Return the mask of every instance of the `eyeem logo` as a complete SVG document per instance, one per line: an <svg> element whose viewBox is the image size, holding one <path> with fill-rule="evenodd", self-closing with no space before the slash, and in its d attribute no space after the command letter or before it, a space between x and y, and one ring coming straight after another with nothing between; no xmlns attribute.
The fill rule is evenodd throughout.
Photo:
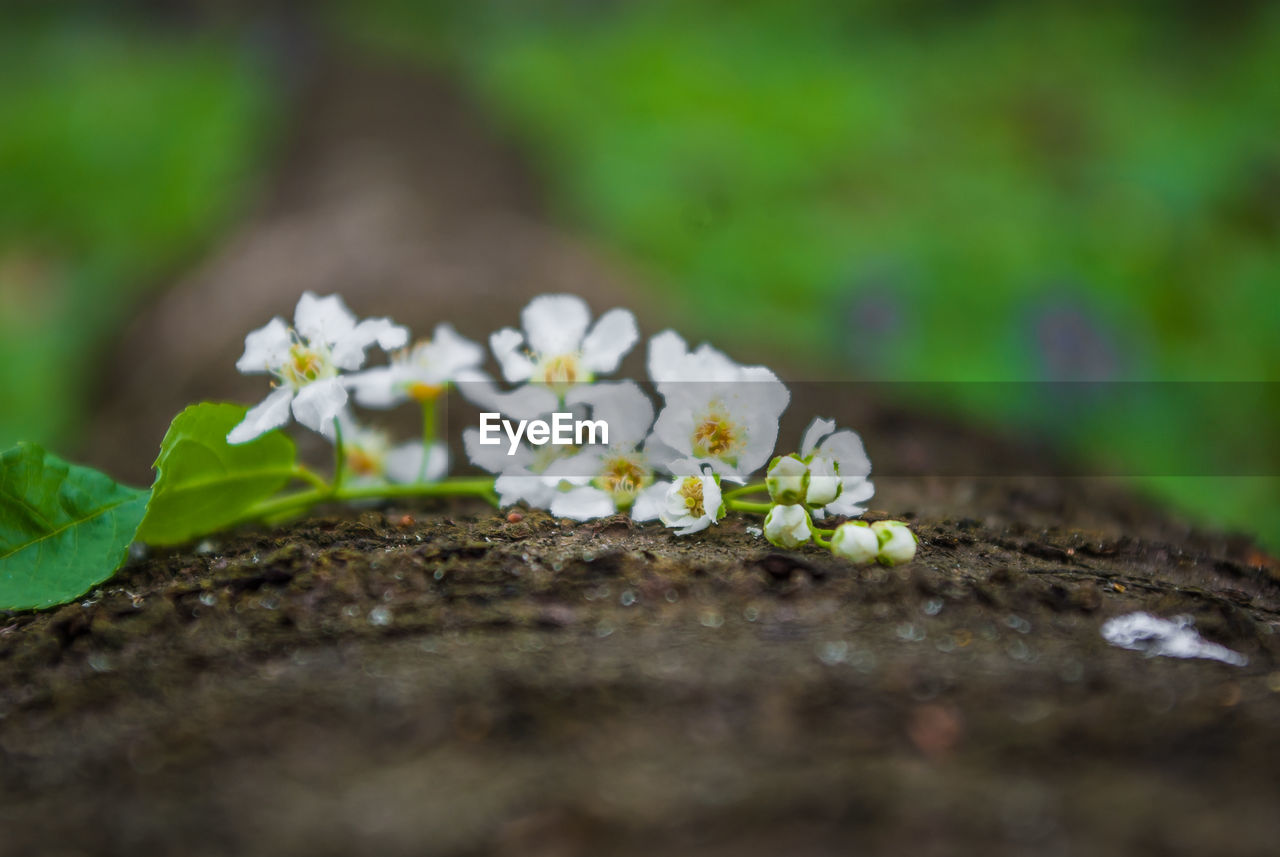
<svg viewBox="0 0 1280 857"><path fill-rule="evenodd" d="M500 413L487 413L480 414L480 431L479 442L484 445L496 445L502 443L502 432L509 440L508 456L514 455L523 437L532 445L541 446L549 443L562 446L609 443L609 427L605 420L577 420L572 413L562 412L553 413L551 423L541 420L519 420L517 424L501 417Z"/></svg>

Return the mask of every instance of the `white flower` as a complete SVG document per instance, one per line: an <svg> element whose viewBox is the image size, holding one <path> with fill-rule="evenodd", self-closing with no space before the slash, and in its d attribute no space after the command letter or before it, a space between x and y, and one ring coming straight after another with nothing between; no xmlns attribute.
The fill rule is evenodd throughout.
<svg viewBox="0 0 1280 857"><path fill-rule="evenodd" d="M401 483L434 482L444 477L448 470L448 449L444 443L432 444L424 462L423 445L420 441L405 443L392 447L387 432L360 425L345 409L338 417L343 445L346 476L355 484L375 484L388 481Z"/></svg>
<svg viewBox="0 0 1280 857"><path fill-rule="evenodd" d="M852 517L866 512L866 506L860 505L874 494L874 486L867 478L872 467L859 436L851 430L835 431L835 420L816 418L806 430L801 447L801 456L809 461L809 481L806 504L817 509L817 517L828 514Z"/></svg>
<svg viewBox="0 0 1280 857"><path fill-rule="evenodd" d="M410 399L420 402L428 402L438 397L451 382L483 381L486 377L479 369L485 357L481 346L461 336L448 324L441 324L436 327L433 337L393 353L389 365L367 370L348 379L360 405L377 408L388 408Z"/></svg>
<svg viewBox="0 0 1280 857"><path fill-rule="evenodd" d="M463 435L464 447L471 462L482 469L497 475L494 488L499 497L500 506L508 506L524 501L532 508L547 509L558 489L559 480L550 480L542 474L558 455L563 454L563 448L551 445L543 446L536 452L524 443L518 446L512 455L507 455L508 447L504 444L492 445L480 444L480 429L474 427L466 429Z"/></svg>
<svg viewBox="0 0 1280 857"><path fill-rule="evenodd" d="M321 299L306 291L297 304L293 329L278 317L246 336L244 353L235 366L244 374L265 373L275 375L275 390L247 413L245 419L226 436L230 444L242 444L287 423L291 412L298 422L331 438L334 420L347 404L348 394L339 372L360 369L365 359L365 350L375 343L385 350L401 347L408 340L407 330L382 317L359 322L336 294Z"/></svg>
<svg viewBox="0 0 1280 857"><path fill-rule="evenodd" d="M915 556L917 545L915 537L906 524L898 521L880 521L872 524L870 528L876 535L879 545L877 560L882 564L891 566L908 562Z"/></svg>
<svg viewBox="0 0 1280 857"><path fill-rule="evenodd" d="M626 309L613 309L601 316L589 331L590 313L583 299L570 295L542 295L532 300L521 313L523 332L506 327L490 335L490 346L509 384L529 381L546 385L562 398L575 385L592 381L596 374L612 372L638 339L638 332L634 316Z"/></svg>
<svg viewBox="0 0 1280 857"><path fill-rule="evenodd" d="M763 527L765 538L773 545L789 549L794 549L810 541L813 535L810 525L809 513L801 504L775 505L766 516Z"/></svg>
<svg viewBox="0 0 1280 857"><path fill-rule="evenodd" d="M655 483L637 497L632 515L634 519L639 521L659 518L665 526L676 529L676 535L686 535L701 531L718 521L723 512L721 492L717 477L711 473L679 477L671 482Z"/></svg>
<svg viewBox="0 0 1280 857"><path fill-rule="evenodd" d="M879 549L879 542L876 534L865 522L851 521L838 526L830 540L832 553L860 564L868 563L876 559Z"/></svg>
<svg viewBox="0 0 1280 857"><path fill-rule="evenodd" d="M648 358L649 372L666 404L654 425L653 438L648 446L652 458L674 473L705 463L727 478L740 481L769 461L777 438L780 418L789 401L790 393L773 372L762 366L740 366L706 343L690 353L682 337L670 330L651 338Z"/></svg>
<svg viewBox="0 0 1280 857"><path fill-rule="evenodd" d="M809 481L809 469L807 464L794 456L789 455L774 459L767 472L766 487L774 503L784 505L805 502Z"/></svg>
<svg viewBox="0 0 1280 857"><path fill-rule="evenodd" d="M557 487L563 488L566 482L573 485L567 490L560 490L551 498L550 511L555 516L583 520L606 516L632 507L640 493L653 482L653 472L644 453L636 448L648 432L654 416L652 403L635 382L629 380L615 383L601 383L575 388L568 396L568 403L589 405L592 419L605 421L609 427L611 445L588 447L575 455L557 460L546 471L548 477L559 477L563 480Z"/></svg>

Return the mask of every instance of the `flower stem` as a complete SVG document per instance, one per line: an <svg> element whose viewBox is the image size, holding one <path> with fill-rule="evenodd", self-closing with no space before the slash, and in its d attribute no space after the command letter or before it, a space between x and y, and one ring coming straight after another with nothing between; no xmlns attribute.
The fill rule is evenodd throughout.
<svg viewBox="0 0 1280 857"><path fill-rule="evenodd" d="M722 493L722 499L727 501L741 496L758 493L762 493L767 491L766 483L758 482Z"/></svg>
<svg viewBox="0 0 1280 857"><path fill-rule="evenodd" d="M309 468L302 465L296 465L292 475L296 478L308 482L316 489L327 493L331 488L330 484Z"/></svg>
<svg viewBox="0 0 1280 857"><path fill-rule="evenodd" d="M331 494L336 497L340 491L343 483L346 457L341 427L339 421L335 416L334 421L335 436L334 440L335 458L333 482L331 488Z"/></svg>
<svg viewBox="0 0 1280 857"><path fill-rule="evenodd" d="M829 550L831 549L831 543L828 539L824 539L821 534L823 532L831 533L835 531L824 531L815 529L813 532L813 542L818 545Z"/></svg>
<svg viewBox="0 0 1280 857"><path fill-rule="evenodd" d="M769 511L773 508L773 504L768 502L756 502L732 499L726 495L724 499L727 509L738 511L759 513L763 514Z"/></svg>
<svg viewBox="0 0 1280 857"><path fill-rule="evenodd" d="M434 396L421 401L422 415L422 459L418 476L418 482L425 482L430 451L437 440L438 408L439 396Z"/></svg>
<svg viewBox="0 0 1280 857"><path fill-rule="evenodd" d="M260 520L280 519L301 513L318 503L331 500L385 499L411 497L473 496L482 498L497 506L499 500L493 490L493 478L459 478L430 483L369 485L358 485L345 488L316 488L275 497L259 503L249 509L236 523Z"/></svg>

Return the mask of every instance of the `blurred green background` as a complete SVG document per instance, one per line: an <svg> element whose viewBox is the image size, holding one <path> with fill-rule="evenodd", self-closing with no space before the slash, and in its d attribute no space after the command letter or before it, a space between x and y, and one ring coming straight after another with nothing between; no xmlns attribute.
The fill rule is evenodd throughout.
<svg viewBox="0 0 1280 857"><path fill-rule="evenodd" d="M419 63L450 73L535 164L557 217L634 265L681 310L680 329L745 354L755 341L833 376L889 380L1280 380L1280 6L1265 3L1159 4L871 2L680 2L434 3L378 0L329 6L317 23L334 42ZM218 235L269 161L277 83L243 27L228 25L180 32L137 20L108 22L83 13L41 14L0 34L0 446L23 437L64 444L74 438L91 373L83 370L141 291L158 286ZM1280 545L1280 495L1275 478L1149 477L1143 485L1204 522L1241 527ZM1212 428L1152 412L1148 430L1098 430L1060 440L1081 455L1140 456L1154 444L1274 449L1257 424L1225 416ZM957 385L954 404L997 424L1010 417L977 386Z"/></svg>

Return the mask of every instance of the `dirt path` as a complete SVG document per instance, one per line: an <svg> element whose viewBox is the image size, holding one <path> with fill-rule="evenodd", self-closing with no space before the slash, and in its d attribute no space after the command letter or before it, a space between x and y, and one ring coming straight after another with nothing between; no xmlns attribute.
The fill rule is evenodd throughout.
<svg viewBox="0 0 1280 857"><path fill-rule="evenodd" d="M277 531L242 533L138 562L81 604L0 619L0 854L745 854L952 853L1125 854L1273 854L1280 834L1280 570L1248 541L1195 533L1110 486L1086 479L878 479L877 514L911 519L923 541L917 561L897 570L855 568L816 551L775 553L732 520L705 537L682 539L617 518L578 527L533 513L516 523L477 506L411 506L322 518ZM551 289L582 291L599 307L639 301L610 267L546 224L516 160L493 146L480 123L442 86L404 69L333 68L285 152L283 176L226 244L150 309L124 341L114 363L128 382L105 398L93 461L140 481L169 416L193 397L253 398L259 389L228 374L243 331L288 308L302 288L341 289L367 312L389 311L422 329L443 315L487 326L499 302L510 317L527 295ZM900 471L963 454L978 462L1039 455L986 435L862 402L811 401L800 395L790 424L818 411L863 430L877 467ZM1205 636L1249 656L1248 666L1149 658L1104 645L1098 629L1104 618L1137 609L1193 616ZM641 316L668 321L641 301Z"/></svg>

